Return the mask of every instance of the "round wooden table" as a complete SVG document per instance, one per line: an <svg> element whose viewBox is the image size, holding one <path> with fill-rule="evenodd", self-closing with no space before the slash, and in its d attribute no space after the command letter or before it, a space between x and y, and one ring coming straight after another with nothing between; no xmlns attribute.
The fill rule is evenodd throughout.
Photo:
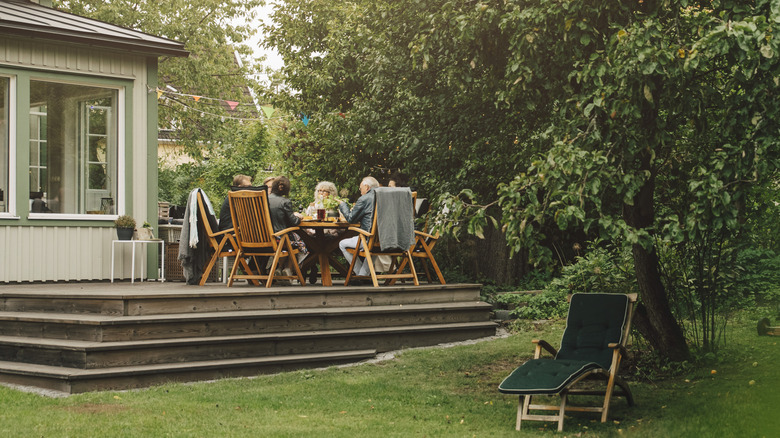
<svg viewBox="0 0 780 438"><path fill-rule="evenodd" d="M320 221L306 216L298 226L302 229L300 235L310 253L301 263L301 270L307 272L313 265L319 264L321 276L323 286L332 286L330 266L334 267L340 274L346 276L348 268L338 261L334 256L333 252L337 250L340 240L351 237L357 233L347 229L351 227L359 227L359 224L353 224L335 219ZM325 230L339 230L338 235L331 235ZM314 230L311 235L307 230Z"/></svg>

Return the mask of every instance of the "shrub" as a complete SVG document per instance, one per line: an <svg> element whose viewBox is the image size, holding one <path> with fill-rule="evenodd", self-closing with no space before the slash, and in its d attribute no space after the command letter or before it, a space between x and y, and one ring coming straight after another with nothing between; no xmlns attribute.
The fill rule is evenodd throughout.
<svg viewBox="0 0 780 438"><path fill-rule="evenodd" d="M564 318L568 310L567 298L569 294L579 292L632 293L637 291L630 255L624 251L594 244L592 250L584 256L576 258L574 263L563 268L560 277L554 279L544 288L543 292L530 298L527 306L514 310L515 315L522 318L537 319Z"/></svg>
<svg viewBox="0 0 780 438"><path fill-rule="evenodd" d="M778 303L780 299L780 255L771 250L750 248L741 251L737 258L737 264L741 272L738 280L734 286L734 292L743 297L749 298L748 304L769 305Z"/></svg>

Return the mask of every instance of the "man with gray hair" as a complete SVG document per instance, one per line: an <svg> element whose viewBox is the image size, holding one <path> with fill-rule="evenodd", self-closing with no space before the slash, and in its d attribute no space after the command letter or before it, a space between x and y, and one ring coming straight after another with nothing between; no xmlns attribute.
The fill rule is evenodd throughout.
<svg viewBox="0 0 780 438"><path fill-rule="evenodd" d="M360 228L368 232L371 231L374 210L375 198L375 193L373 189L379 187L378 181L374 178L369 176L364 178L360 185L361 196L356 202L351 210L348 207L343 201L339 206L339 210L348 223L360 223ZM339 241L339 246L348 264L352 263L352 255L346 248L354 249L358 244L359 240L358 236ZM370 275L368 263L366 263L362 260L356 260L354 268L354 274L361 276Z"/></svg>

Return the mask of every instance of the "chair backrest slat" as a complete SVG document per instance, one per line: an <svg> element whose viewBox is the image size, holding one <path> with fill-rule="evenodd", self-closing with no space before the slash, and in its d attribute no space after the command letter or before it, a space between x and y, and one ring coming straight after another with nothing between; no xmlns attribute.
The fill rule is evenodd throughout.
<svg viewBox="0 0 780 438"><path fill-rule="evenodd" d="M267 248L276 249L276 240L273 236L273 232L268 205L267 194L263 191L234 191L228 193L229 199L229 204L236 234L237 243L241 247L249 250Z"/></svg>

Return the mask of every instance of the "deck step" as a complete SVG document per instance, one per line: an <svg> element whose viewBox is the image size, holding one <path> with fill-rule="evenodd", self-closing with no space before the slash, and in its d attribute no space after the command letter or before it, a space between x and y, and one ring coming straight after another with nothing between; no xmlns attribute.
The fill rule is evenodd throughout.
<svg viewBox="0 0 780 438"><path fill-rule="evenodd" d="M480 284L368 286L263 287L211 285L195 287L180 283L126 283L70 283L19 285L0 289L0 382L40 387L69 393L142 387L173 381L192 381L251 375L359 361L385 351L495 336L498 325L489 319L492 306L479 300Z"/></svg>
<svg viewBox="0 0 780 438"><path fill-rule="evenodd" d="M94 288L76 289L69 285L32 285L13 291L0 291L0 311L13 312L71 314L91 314L113 316L128 316L176 314L256 310L272 310L298 308L344 307L409 304L426 304L447 302L478 301L480 297L480 286L476 284L401 286L391 288L355 287L287 287L266 289L262 288L211 286L199 288L180 283L166 283L163 290L158 284L141 285L137 288L124 288L120 294L115 291L117 286L105 284L105 292Z"/></svg>
<svg viewBox="0 0 780 438"><path fill-rule="evenodd" d="M229 359L180 363L159 364L95 369L83 369L0 361L0 381L13 384L42 388L69 393L77 393L100 390L139 388L174 381L195 381L231 377L251 376L305 368L355 362L375 357L376 350L367 349L320 353L287 355L269 357Z"/></svg>
<svg viewBox="0 0 780 438"><path fill-rule="evenodd" d="M234 335L307 330L325 330L347 328L364 328L408 325L418 323L446 323L483 321L489 319L490 305L483 302L456 302L446 303L353 307L220 312L207 313L135 316L75 315L67 314L0 312L0 335L108 342L112 341Z"/></svg>
<svg viewBox="0 0 780 438"><path fill-rule="evenodd" d="M27 337L0 336L0 360L85 369L90 369L161 363L239 358L244 357L312 353L342 350L371 348L381 351L428 345L433 341L450 342L489 336L495 333L496 323L489 321L463 323L415 325L391 327L377 327L366 329L347 329L242 335L106 342L52 339L34 339Z"/></svg>

